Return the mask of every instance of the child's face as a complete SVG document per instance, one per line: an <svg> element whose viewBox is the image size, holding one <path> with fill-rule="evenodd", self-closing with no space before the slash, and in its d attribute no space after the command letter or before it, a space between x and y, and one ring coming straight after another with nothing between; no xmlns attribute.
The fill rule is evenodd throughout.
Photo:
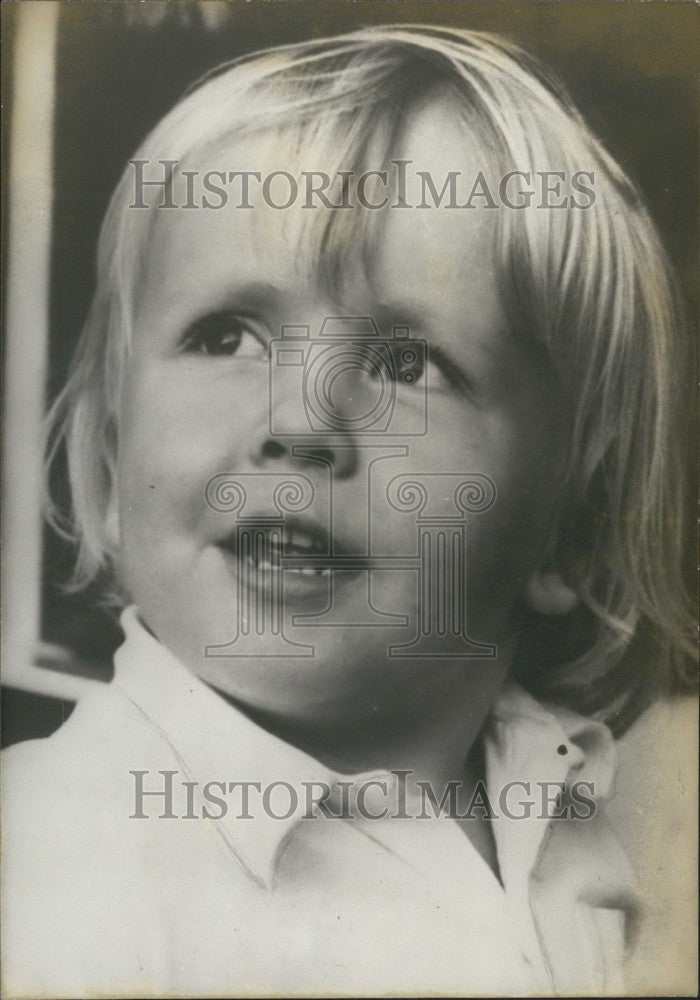
<svg viewBox="0 0 700 1000"><path fill-rule="evenodd" d="M257 198L254 209L158 211L139 297L132 354L125 375L120 434L118 491L120 575L143 619L160 640L209 683L245 704L294 719L351 722L392 713L398 703L410 714L438 697L468 697L483 716L500 686L512 654L515 612L526 582L535 567L551 510L556 463L557 391L547 364L508 332L497 285L495 262L497 210L402 209L383 212L379 252L368 277L348 271L343 302L333 301L299 277L295 232L309 210L275 211ZM328 602L329 576L284 572L286 631L293 641L315 645L315 657L277 657L263 634L256 658L205 657L204 647L232 642L237 633L241 564L231 550L236 515L216 511L205 501L205 485L220 472L260 475L302 473L314 482L318 498L306 513L311 525L328 530L328 504L332 502L334 545L347 554L362 554L367 539L369 459L396 452L389 445L407 446L408 454L375 462L370 519L377 552L408 557L416 553L416 515L400 515L382 500L387 482L400 473L480 473L494 480L498 500L488 512L467 515L467 628L471 639L497 646L497 659L387 658L388 645L408 642L414 637L419 596L415 569L371 571L372 604L381 611L410 617L410 627L352 627L368 618L366 571L334 576L335 627L291 627L289 615L323 610ZM316 435L315 444L333 464L332 501L327 467L291 453L292 440L269 432L269 406L282 426L298 427L304 413L302 392L270 401L267 344L285 324L307 324L316 332L326 315L386 317L382 333L390 336L392 320L440 351L443 361L429 364L428 433L415 437L379 436L370 443L349 432L340 444ZM452 169L473 177L485 162L449 107L433 101L418 115L395 153L439 179ZM275 134L251 138L198 168L270 171L290 168L278 158ZM407 416L421 401L420 378L414 387L399 387L397 407ZM341 389L347 400L361 388L356 372ZM299 169L321 169L312 147ZM408 202L419 203L420 191L412 190ZM448 368L463 374L452 382Z"/></svg>

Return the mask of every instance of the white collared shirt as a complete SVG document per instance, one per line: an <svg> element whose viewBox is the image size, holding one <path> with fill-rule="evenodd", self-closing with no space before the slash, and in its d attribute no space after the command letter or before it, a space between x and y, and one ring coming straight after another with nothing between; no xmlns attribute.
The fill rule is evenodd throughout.
<svg viewBox="0 0 700 1000"><path fill-rule="evenodd" d="M626 916L633 908L630 867L602 817L599 802L611 794L615 749L606 726L562 710L543 707L513 683L506 686L492 710L484 735L488 799L497 817L491 823L497 850L500 881L455 821L426 809L416 790L394 773L342 776L260 728L197 679L141 626L133 608L121 618L127 640L115 656L115 680L80 701L66 724L51 738L19 745L6 753L4 766L3 939L5 996L310 995L619 993ZM552 819L561 809L552 795L543 815L543 788L580 780L588 797L596 796L593 817ZM332 790L324 808L318 801L325 786ZM247 814L241 787L249 781Z"/></svg>

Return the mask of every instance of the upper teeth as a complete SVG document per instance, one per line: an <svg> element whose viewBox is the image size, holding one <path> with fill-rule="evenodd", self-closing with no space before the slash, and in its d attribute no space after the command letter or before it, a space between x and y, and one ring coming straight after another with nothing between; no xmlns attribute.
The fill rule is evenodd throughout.
<svg viewBox="0 0 700 1000"><path fill-rule="evenodd" d="M227 546L240 554L244 552L251 558L259 562L271 559L277 561L284 557L295 556L307 557L328 555L328 545L323 532L309 531L297 528L291 529L281 526L276 526L261 530L252 526L240 535L236 533L227 539Z"/></svg>
<svg viewBox="0 0 700 1000"><path fill-rule="evenodd" d="M298 529L290 530L285 527L282 531L281 544L285 550L295 549L305 554L307 554L314 550L322 551L322 546L320 541L309 533ZM271 540L273 545L278 544L276 537L274 535Z"/></svg>
<svg viewBox="0 0 700 1000"><path fill-rule="evenodd" d="M305 576L330 576L331 568L323 567L316 568L306 567L298 567L285 570L290 573ZM268 560L263 559L256 564L259 571L270 571L274 570L279 571L279 567Z"/></svg>

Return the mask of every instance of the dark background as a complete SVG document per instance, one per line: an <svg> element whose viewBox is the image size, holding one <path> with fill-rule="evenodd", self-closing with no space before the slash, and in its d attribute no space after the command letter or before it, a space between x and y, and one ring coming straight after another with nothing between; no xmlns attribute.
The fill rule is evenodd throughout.
<svg viewBox="0 0 700 1000"><path fill-rule="evenodd" d="M595 132L642 189L679 274L691 315L696 315L698 299L696 272L697 246L697 7L691 2L482 2L415 2L404 0L222 0L208 3L149 0L76 0L64 3L60 12L56 89L53 251L51 282L50 399L60 387L91 299L98 228L109 198L127 160L145 135L197 77L218 63L257 48L340 32L378 23L435 23L490 31L510 37L537 56L561 77ZM119 641L119 629L107 613L95 609L94 594L67 597L61 588L71 570L72 552L47 530L43 602L43 639L79 651L92 675L109 678L111 654ZM70 709L69 705L12 691L3 691L3 743L55 730ZM19 3L3 4L4 130L11 110L11 50Z"/></svg>

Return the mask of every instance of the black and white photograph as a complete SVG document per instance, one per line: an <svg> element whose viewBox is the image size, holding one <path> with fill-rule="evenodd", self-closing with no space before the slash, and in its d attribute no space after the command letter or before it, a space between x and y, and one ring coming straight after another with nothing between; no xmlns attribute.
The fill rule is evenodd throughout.
<svg viewBox="0 0 700 1000"><path fill-rule="evenodd" d="M697 419L699 6L681 0L13 0L2 5L2 517L1 992L5 1000L315 997L697 996L698 953Z"/></svg>

